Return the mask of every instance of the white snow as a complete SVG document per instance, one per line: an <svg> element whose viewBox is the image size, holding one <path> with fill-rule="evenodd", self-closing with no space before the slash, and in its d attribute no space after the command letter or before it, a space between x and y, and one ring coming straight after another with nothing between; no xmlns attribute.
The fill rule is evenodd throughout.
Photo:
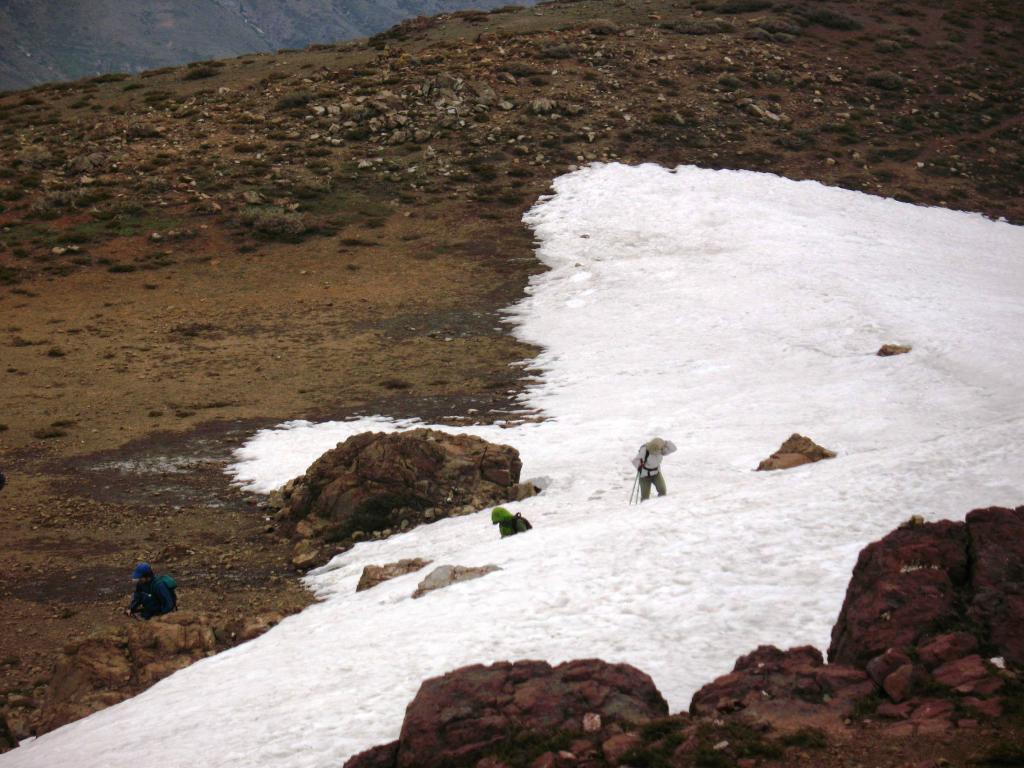
<svg viewBox="0 0 1024 768"><path fill-rule="evenodd" d="M542 346L542 380L529 391L526 405L543 409L551 420L509 429L478 427L461 430L515 445L523 453L525 477L550 476L548 491L515 507L536 525L530 534L500 541L485 512L440 522L382 542L363 543L309 578L322 601L257 640L194 665L130 700L36 740L0 758L6 766L165 768L244 765L337 768L349 754L394 738L421 680L469 663L503 659L596 657L629 662L650 673L674 710L685 709L693 692L759 643L826 645L858 550L912 515L959 519L973 507L1024 502L1024 229L971 214L918 207L834 188L749 172L596 165L555 180L556 195L541 201L526 217L540 241L539 256L549 267L510 314L519 337ZM254 489L268 490L291 478L338 441L367 428L395 429L394 423L379 419L315 425L297 421L257 435L239 454L236 476ZM409 597L422 572L354 594L362 566L414 555L458 565L500 564L502 571L413 601ZM654 434L673 439L680 449L663 463L670 494L639 507L626 506L633 475L628 460L641 442ZM785 472L755 473L750 470L795 430L838 452L837 459ZM885 359L872 355L883 342L911 343L912 354Z"/></svg>

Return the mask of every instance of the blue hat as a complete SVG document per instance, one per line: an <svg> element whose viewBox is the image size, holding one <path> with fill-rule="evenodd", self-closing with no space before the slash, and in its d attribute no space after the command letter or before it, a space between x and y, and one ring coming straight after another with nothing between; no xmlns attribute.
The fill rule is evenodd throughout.
<svg viewBox="0 0 1024 768"><path fill-rule="evenodd" d="M132 578L137 579L153 575L153 571L151 567L148 563L142 562L135 567L133 571Z"/></svg>

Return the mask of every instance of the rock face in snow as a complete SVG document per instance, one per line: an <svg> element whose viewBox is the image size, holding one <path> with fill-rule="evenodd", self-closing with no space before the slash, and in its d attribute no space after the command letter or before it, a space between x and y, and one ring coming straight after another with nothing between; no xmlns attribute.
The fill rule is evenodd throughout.
<svg viewBox="0 0 1024 768"><path fill-rule="evenodd" d="M893 344L883 344L876 353L877 356L884 357L906 354L911 351L913 347Z"/></svg>
<svg viewBox="0 0 1024 768"><path fill-rule="evenodd" d="M813 440L799 434L792 434L780 447L775 453L758 465L757 471L765 471L787 469L835 457L835 453L816 444Z"/></svg>
<svg viewBox="0 0 1024 768"><path fill-rule="evenodd" d="M305 473L282 488L280 517L286 530L299 541L312 539L333 541L356 540L367 535L386 535L424 522L516 499L522 463L515 447L495 444L474 436L453 435L426 428L397 433L363 433L352 437L321 456ZM306 544L302 552L296 551L307 567L318 560Z"/></svg>
<svg viewBox="0 0 1024 768"><path fill-rule="evenodd" d="M412 597L419 598L431 591L444 588L456 583L476 579L501 569L497 565L490 564L485 566L473 567L443 565L436 568L419 583Z"/></svg>
<svg viewBox="0 0 1024 768"><path fill-rule="evenodd" d="M444 766L471 766L511 739L522 742L529 737L557 733L585 735L598 744L624 729L631 729L668 714L668 706L649 676L626 664L609 664L598 659L568 662L553 668L545 662L527 661L470 666L424 682L408 708L398 742L356 756L346 763L346 768L440 768Z"/></svg>
<svg viewBox="0 0 1024 768"><path fill-rule="evenodd" d="M281 619L278 614L250 617L244 620L227 620L187 611L180 611L146 621L133 621L123 626L67 646L54 671L43 705L33 726L34 732L43 733L133 696L168 675L220 650L256 637Z"/></svg>
<svg viewBox="0 0 1024 768"><path fill-rule="evenodd" d="M922 643L930 633L961 630L980 634L979 641L994 656L1002 656L1017 665L1024 665L1024 506L1014 510L1002 508L979 509L969 513L964 523L944 522L904 526L861 551L833 634L828 659L841 663L863 664L890 648L905 650Z"/></svg>
<svg viewBox="0 0 1024 768"><path fill-rule="evenodd" d="M365 565L356 589L357 592L364 591L391 579L420 570L430 563L430 559L412 558L382 565Z"/></svg>

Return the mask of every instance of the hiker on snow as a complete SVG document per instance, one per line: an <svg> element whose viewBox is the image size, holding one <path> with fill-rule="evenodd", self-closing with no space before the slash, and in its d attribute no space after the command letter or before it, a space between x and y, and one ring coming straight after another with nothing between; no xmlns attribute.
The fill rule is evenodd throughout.
<svg viewBox="0 0 1024 768"><path fill-rule="evenodd" d="M157 576L148 563L139 563L133 571L132 578L135 583L135 590L130 606L126 611L126 615L133 616L139 614L141 618L147 620L152 617L168 613L176 609L176 582L168 575Z"/></svg>
<svg viewBox="0 0 1024 768"><path fill-rule="evenodd" d="M641 494L641 500L649 500L652 483L657 490L659 496L664 496L667 492L665 481L660 469L661 462L663 457L676 451L676 446L670 441L655 437L640 447L636 455L632 460L633 467L637 468Z"/></svg>
<svg viewBox="0 0 1024 768"><path fill-rule="evenodd" d="M500 534L502 538L531 530L533 526L517 512L514 516L506 508L498 506L494 508L491 515L492 523L498 525Z"/></svg>

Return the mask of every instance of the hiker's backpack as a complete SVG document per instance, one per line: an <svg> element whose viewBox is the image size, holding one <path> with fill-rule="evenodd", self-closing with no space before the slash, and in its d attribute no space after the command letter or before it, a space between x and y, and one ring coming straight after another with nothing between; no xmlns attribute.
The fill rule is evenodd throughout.
<svg viewBox="0 0 1024 768"><path fill-rule="evenodd" d="M174 611L177 607L177 597L176 592L177 584L173 577L168 574L163 574L156 577L155 581L164 584L169 591L172 599L172 603L171 610Z"/></svg>

